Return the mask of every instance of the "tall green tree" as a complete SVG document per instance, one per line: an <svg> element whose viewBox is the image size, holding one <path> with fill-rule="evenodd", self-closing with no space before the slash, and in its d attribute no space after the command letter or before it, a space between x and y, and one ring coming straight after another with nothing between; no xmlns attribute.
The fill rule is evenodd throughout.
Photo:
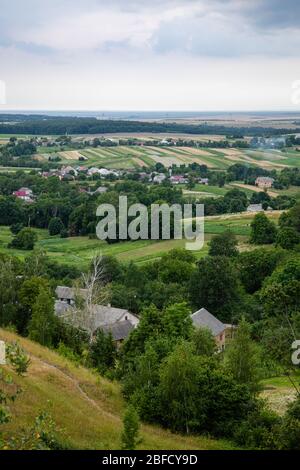
<svg viewBox="0 0 300 470"><path fill-rule="evenodd" d="M219 234L212 238L209 245L209 256L223 256L232 257L238 254L237 244L238 244L236 237L231 231L226 231L221 234Z"/></svg>
<svg viewBox="0 0 300 470"><path fill-rule="evenodd" d="M300 244L300 233L299 233L292 227L282 227L284 228L280 228L277 234L276 240L276 244L280 246L285 249L289 250L293 249L296 245Z"/></svg>
<svg viewBox="0 0 300 470"><path fill-rule="evenodd" d="M237 270L230 258L222 256L207 256L198 262L196 272L191 276L190 291L190 297L193 305L197 308L205 307L221 320L230 322L232 319L232 315L240 298L240 287Z"/></svg>
<svg viewBox="0 0 300 470"><path fill-rule="evenodd" d="M89 352L92 365L96 368L102 373L106 372L109 368L113 367L116 356L116 348L113 342L112 334L104 334L103 330L99 329L96 336L95 340L91 343Z"/></svg>
<svg viewBox="0 0 300 470"><path fill-rule="evenodd" d="M134 450L138 444L139 434L139 419L138 414L133 405L129 405L126 410L124 415L123 422L123 430L121 438L122 442L122 449L127 450Z"/></svg>
<svg viewBox="0 0 300 470"><path fill-rule="evenodd" d="M232 374L234 378L238 383L246 385L253 391L258 391L259 371L259 365L260 361L257 346L251 338L250 325L245 319L242 319L239 324L234 336L226 352L226 364L228 369Z"/></svg>
<svg viewBox="0 0 300 470"><path fill-rule="evenodd" d="M259 245L264 244L271 244L275 242L276 238L277 231L276 226L264 213L259 213L255 215L255 216L251 224L251 228L250 241L251 243Z"/></svg>
<svg viewBox="0 0 300 470"><path fill-rule="evenodd" d="M198 393L197 380L197 376L199 365L197 356L195 354L195 349L190 343L182 342L177 345L174 350L167 358L161 369L160 376L161 381L160 386L161 395L163 403L168 403L168 420L173 429L179 429L184 421L186 433L189 433L192 422L195 420L196 412L196 406L195 397Z"/></svg>
<svg viewBox="0 0 300 470"><path fill-rule="evenodd" d="M48 282L45 278L34 276L28 279L25 279L19 291L19 304L20 318L18 322L18 331L25 334L32 314L32 309L40 292L40 288L49 289L50 287Z"/></svg>
<svg viewBox="0 0 300 470"><path fill-rule="evenodd" d="M38 342L43 345L47 346L51 346L53 337L55 332L55 327L56 323L54 313L54 301L49 290L41 287L38 295L32 309L32 315L31 319L29 323L29 337L33 340Z"/></svg>
<svg viewBox="0 0 300 470"><path fill-rule="evenodd" d="M217 351L216 343L212 333L208 328L198 328L193 331L191 336L191 340L195 347L196 355L211 356Z"/></svg>
<svg viewBox="0 0 300 470"><path fill-rule="evenodd" d="M268 249L261 248L240 253L237 260L237 264L239 272L240 279L247 293L252 294L261 288L264 280L269 276L270 276L283 256L282 250L276 249Z"/></svg>
<svg viewBox="0 0 300 470"><path fill-rule="evenodd" d="M60 234L63 229L65 228L63 223L61 219L58 217L55 217L51 218L49 223L48 228L50 236L52 236Z"/></svg>
<svg viewBox="0 0 300 470"><path fill-rule="evenodd" d="M17 234L13 239L9 245L10 248L16 248L26 250L33 250L35 244L37 240L37 234L32 229L28 228L24 228L19 232Z"/></svg>
<svg viewBox="0 0 300 470"><path fill-rule="evenodd" d="M174 338L177 337L187 338L190 336L192 329L192 321L190 315L190 310L186 303L181 303L173 304L169 306L164 310L162 318L163 332L166 336Z"/></svg>

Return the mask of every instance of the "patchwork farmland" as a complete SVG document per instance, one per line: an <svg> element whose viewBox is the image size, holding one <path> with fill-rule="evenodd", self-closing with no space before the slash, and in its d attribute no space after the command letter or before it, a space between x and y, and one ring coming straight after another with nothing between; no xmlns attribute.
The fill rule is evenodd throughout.
<svg viewBox="0 0 300 470"><path fill-rule="evenodd" d="M111 169L130 169L153 166L156 163L161 163L167 168L173 165L177 166L190 164L194 162L205 165L211 169L225 170L234 163L242 163L263 168L269 170L281 170L286 167L300 167L300 152L293 150L286 151L272 150L265 151L257 150L227 148L221 149L182 147L131 146L116 146L114 147L108 147L88 148L81 150L72 150L51 152L51 156L58 155L61 159L60 163L71 165L70 164L81 162L79 163L84 166L102 166ZM50 153L44 153L40 151L35 158L40 160L49 158ZM81 161L81 157L86 158Z"/></svg>

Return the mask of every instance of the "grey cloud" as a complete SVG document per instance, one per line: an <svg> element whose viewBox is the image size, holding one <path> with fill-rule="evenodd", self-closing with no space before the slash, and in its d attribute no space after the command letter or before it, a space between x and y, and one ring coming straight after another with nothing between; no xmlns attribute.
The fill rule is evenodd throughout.
<svg viewBox="0 0 300 470"><path fill-rule="evenodd" d="M249 1L250 6L246 8L244 12L249 21L259 27L263 27L272 29L287 28L294 28L299 29L300 25L300 4L299 0L260 0L260 1L251 3Z"/></svg>
<svg viewBox="0 0 300 470"><path fill-rule="evenodd" d="M208 3L202 0L109 0L38 0L1 0L0 21L0 44L5 46L14 45L15 47L33 54L49 55L55 50L33 41L27 42L13 36L22 28L29 30L48 23L57 19L88 12L101 11L101 7L108 6L127 13L142 12L146 16L148 11L152 10L164 12L169 7L179 6L183 8L183 16L160 24L150 40L149 46L155 54L161 54L181 52L194 55L218 57L236 57L256 54L273 56L298 55L300 43L297 34L287 33L287 27L297 31L300 27L300 0L294 0L212 0ZM130 51L133 47L129 40L122 43L107 41L101 49L108 53L113 53L121 49ZM204 12L189 14L190 8L195 5L204 6Z"/></svg>

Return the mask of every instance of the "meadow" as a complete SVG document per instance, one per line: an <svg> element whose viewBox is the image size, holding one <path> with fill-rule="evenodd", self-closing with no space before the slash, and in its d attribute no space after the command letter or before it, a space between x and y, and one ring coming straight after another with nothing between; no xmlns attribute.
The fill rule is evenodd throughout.
<svg viewBox="0 0 300 470"><path fill-rule="evenodd" d="M128 241L112 244L96 239L91 239L87 237L79 237L61 238L57 236L49 236L48 231L41 229L35 229L38 235L38 240L36 244L36 248L45 252L51 259L63 264L72 265L83 269L87 267L95 254L100 252L104 255L112 255L117 257L121 261L125 262L134 261L138 263L143 263L158 259L165 253L174 248L185 247L185 240L146 240ZM248 244L248 238L251 230L250 225L254 215L253 213L243 213L241 214L231 214L219 216L211 216L205 218L205 240L203 248L198 251L194 251L195 257L200 258L206 256L208 252L209 247L208 243L213 235L221 233L229 229L237 236L240 250L246 250L253 249L253 245ZM23 259L31 253L23 250L7 248L7 244L11 241L12 237L9 227L0 226L0 253L11 254ZM267 215L277 223L281 211L275 211Z"/></svg>

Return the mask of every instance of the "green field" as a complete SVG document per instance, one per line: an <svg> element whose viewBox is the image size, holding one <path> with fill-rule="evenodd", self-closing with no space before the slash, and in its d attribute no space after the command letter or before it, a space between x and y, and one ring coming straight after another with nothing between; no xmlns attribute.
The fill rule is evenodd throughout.
<svg viewBox="0 0 300 470"><path fill-rule="evenodd" d="M36 230L38 237L38 241L35 248L45 251L51 260L55 260L61 263L73 265L79 268L83 268L87 267L90 261L97 252L104 254L116 256L119 260L126 262L131 260L141 263L147 262L161 257L165 253L172 249L185 246L185 240L164 240L160 241L148 240L127 241L113 244L109 244L103 241L86 237L72 237L68 238L50 237L47 230ZM254 247L247 244L247 240L250 233L250 224L254 214L243 213L245 214L228 215L207 217L205 219L205 243L203 248L199 251L194 252L198 259L208 254L208 243L212 236L229 229L237 235L241 250L250 249ZM30 252L16 249L8 249L7 244L12 240L12 235L8 227L0 226L0 252L14 255L23 259L30 254ZM275 211L268 216L276 222L279 216L279 211Z"/></svg>

